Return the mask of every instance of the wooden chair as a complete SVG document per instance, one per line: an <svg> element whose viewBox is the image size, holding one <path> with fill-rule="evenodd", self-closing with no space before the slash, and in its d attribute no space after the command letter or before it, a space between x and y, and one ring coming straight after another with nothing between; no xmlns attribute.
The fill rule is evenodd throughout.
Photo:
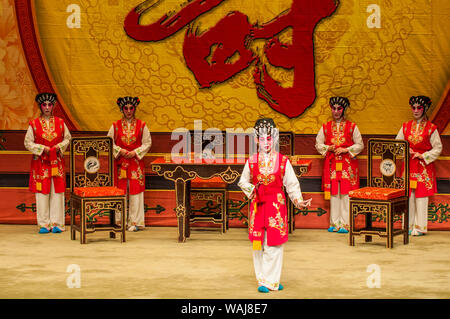
<svg viewBox="0 0 450 319"><path fill-rule="evenodd" d="M349 224L350 222L349 239L349 244L354 247L355 243L354 236L359 235L365 235L365 242L371 242L373 234L387 239L386 248L393 248L394 242L394 236L403 235L403 243L408 245L409 203L409 145L407 141L384 139L377 139L373 138L368 140L368 168L367 187L362 188L349 192L350 201ZM385 227L374 227L372 224L373 215L377 215L379 219L385 221ZM365 226L360 228L356 227L355 220L360 215L365 216ZM402 227L398 229L393 228L396 217L402 220Z"/></svg>
<svg viewBox="0 0 450 319"><path fill-rule="evenodd" d="M192 210L190 218L190 223L193 224L199 222L209 222L215 224L219 224L221 233L225 233L228 228L227 190L229 185L219 177L215 177L208 179L203 179L198 177L191 181L191 203ZM219 132L207 140L203 140L204 131L201 136L193 135L194 150L200 150L200 153L194 152L194 156L204 156L205 147L211 143L215 146L218 145L224 150L225 140L225 132ZM194 202L206 204L206 206L200 209L195 209ZM208 154L212 156L215 154Z"/></svg>
<svg viewBox="0 0 450 319"><path fill-rule="evenodd" d="M127 213L127 204L126 195L124 191L113 186L115 173L113 168L112 139L109 137L75 137L71 139L70 150L70 188L71 192L70 201L71 223L71 239L76 240L76 231L80 232L80 244L86 244L86 234L98 231L110 231L110 238L115 238L117 233L121 233L121 242L125 242L126 217ZM116 215L120 216L120 224L116 220ZM104 223L104 219L109 219L109 223Z"/></svg>

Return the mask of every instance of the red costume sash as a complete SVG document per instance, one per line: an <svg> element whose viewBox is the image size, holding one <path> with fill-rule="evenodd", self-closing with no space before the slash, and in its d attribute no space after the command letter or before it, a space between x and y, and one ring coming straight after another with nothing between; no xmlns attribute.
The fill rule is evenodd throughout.
<svg viewBox="0 0 450 319"><path fill-rule="evenodd" d="M339 185L340 183L340 194L345 195L351 190L359 188L359 179L358 162L356 158L351 158L350 153L345 153L338 155L332 152L327 152L325 158L323 169L322 188L326 199L330 199L330 195L337 195ZM353 145L353 134L356 124L346 120L340 124L339 129L338 129L335 121L330 121L323 125L323 130L325 137L325 145L335 145L336 150L338 147L347 148Z"/></svg>
<svg viewBox="0 0 450 319"><path fill-rule="evenodd" d="M30 121L30 126L32 127L34 136L34 143L50 147L50 151L47 155L44 151L40 156L34 155L31 162L31 172L29 182L29 188L31 192L38 193L49 194L51 189L51 179L53 182L55 193L61 193L65 192L66 185L65 166L64 158L58 150L54 146L63 141L64 135L64 122L61 118L55 117L51 117L48 123L40 117Z"/></svg>
<svg viewBox="0 0 450 319"><path fill-rule="evenodd" d="M410 160L410 195L413 188L415 191L415 197L425 197L433 195L437 191L435 170L434 163L426 164L424 160L416 158L414 160L411 155ZM422 153L426 152L432 149L430 138L432 134L436 129L436 125L426 120L421 121L419 125L416 125L416 121L412 120L402 125L404 137L409 143L410 148L415 152Z"/></svg>
<svg viewBox="0 0 450 319"><path fill-rule="evenodd" d="M120 155L114 162L115 166L115 170L117 173L115 177L115 185L119 188L127 192L127 185L129 180L129 193L133 195L141 193L145 190L145 184L144 163L143 159L139 160L136 156L132 158L128 159ZM142 142L143 130L145 126L145 122L144 122L135 118L129 128L127 127L126 120L119 120L113 123L114 129L114 139L117 146L130 152L141 146Z"/></svg>
<svg viewBox="0 0 450 319"><path fill-rule="evenodd" d="M255 190L255 198L250 202L249 229L249 240L253 242L255 248L255 242L259 242L258 247L263 242L265 230L267 233L267 245L272 246L280 245L284 243L288 240L288 230L286 200L283 188L283 180L287 159L287 157L279 153L275 153L275 159L270 163L274 166L273 173L266 175L260 172L260 164L257 153L249 159L249 165L252 184L257 186Z"/></svg>

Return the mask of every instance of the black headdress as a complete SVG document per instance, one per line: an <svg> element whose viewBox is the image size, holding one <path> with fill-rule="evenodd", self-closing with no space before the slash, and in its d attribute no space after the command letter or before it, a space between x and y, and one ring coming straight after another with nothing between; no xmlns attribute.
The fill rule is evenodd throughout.
<svg viewBox="0 0 450 319"><path fill-rule="evenodd" d="M35 100L39 105L39 106L43 103L47 101L48 101L53 104L55 103L57 99L57 95L53 93L49 93L43 92L45 93L40 93L36 95Z"/></svg>
<svg viewBox="0 0 450 319"><path fill-rule="evenodd" d="M341 106L345 109L350 106L350 102L349 101L346 97L341 97L337 96L335 97L331 97L329 101L330 106L331 105L335 105L336 104Z"/></svg>
<svg viewBox="0 0 450 319"><path fill-rule="evenodd" d="M255 133L257 137L261 136L262 135L268 135L273 137L276 133L277 131L276 126L272 118L261 118L256 121L254 128Z"/></svg>
<svg viewBox="0 0 450 319"><path fill-rule="evenodd" d="M120 97L117 99L117 103L121 110L125 105L130 104L136 107L139 105L140 101L138 97L125 96L124 98Z"/></svg>
<svg viewBox="0 0 450 319"><path fill-rule="evenodd" d="M424 107L424 111L423 114L425 114L428 108L431 106L432 102L430 98L426 96L411 96L409 102L409 103L412 107L414 104L418 104Z"/></svg>

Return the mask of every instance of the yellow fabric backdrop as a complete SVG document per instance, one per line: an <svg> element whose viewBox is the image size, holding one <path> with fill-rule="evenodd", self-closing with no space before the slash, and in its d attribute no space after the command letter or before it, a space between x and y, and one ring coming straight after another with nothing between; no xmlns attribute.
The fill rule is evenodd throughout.
<svg viewBox="0 0 450 319"><path fill-rule="evenodd" d="M33 106L33 103L36 93L33 81L28 71L27 63L23 53L14 10L14 0L0 0L0 130L12 129L26 129L31 118L38 116L39 112L37 108Z"/></svg>
<svg viewBox="0 0 450 319"><path fill-rule="evenodd" d="M254 64L227 82L214 86L210 89L200 89L191 71L186 67L182 51L185 28L171 37L156 43L137 42L126 35L123 28L124 18L131 9L143 1L137 0L87 0L75 1L81 7L81 27L72 29L65 26L69 14L66 9L74 0L40 0L35 2L37 22L44 52L51 72L58 89L77 122L83 130L106 130L121 115L115 103L118 96L137 95L142 100L136 115L148 123L151 131L170 131L179 127L193 128L194 119L203 119L203 128L214 127L221 129L236 127L250 127L260 115L273 117L281 130L290 130L296 133L316 133L322 123L331 118L327 99L333 95L345 95L352 101L346 117L358 124L362 134L396 134L402 123L412 116L407 102L411 95L429 95L434 103L438 101L449 78L450 62L450 0L342 0L335 14L321 21L314 32L317 100L304 114L292 120L274 111L262 100L257 97L252 73ZM196 19L194 23L202 32L213 26L229 12L238 10L248 16L251 24L268 22L291 6L292 1L227 0L211 11ZM164 0L154 9L144 15L141 24L152 23L171 10L178 11L184 0ZM368 28L366 22L370 14L366 11L369 4L378 4L381 10L381 28ZM270 71L274 78L282 80L287 86L292 79L292 72L271 67ZM262 57L263 40L254 42L253 49ZM281 37L289 42L290 31L286 30ZM17 123L12 127L1 128L24 129L23 124ZM4 4L9 1L0 0Z"/></svg>

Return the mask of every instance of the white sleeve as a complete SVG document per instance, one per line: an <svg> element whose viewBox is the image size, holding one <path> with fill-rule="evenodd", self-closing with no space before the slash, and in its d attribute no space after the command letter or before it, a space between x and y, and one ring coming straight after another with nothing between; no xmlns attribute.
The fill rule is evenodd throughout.
<svg viewBox="0 0 450 319"><path fill-rule="evenodd" d="M250 181L250 169L248 163L248 159L241 174L240 181L239 179L238 185L247 197L250 197L253 192L255 187Z"/></svg>
<svg viewBox="0 0 450 319"><path fill-rule="evenodd" d="M143 131L142 141L142 145L134 150L138 159L141 160L149 150L152 144L151 136L149 131L147 125L145 125Z"/></svg>
<svg viewBox="0 0 450 319"><path fill-rule="evenodd" d="M425 152L422 154L425 162L427 165L435 161L440 155L442 151L442 143L438 132L437 129L431 134L430 141L432 148L430 151Z"/></svg>
<svg viewBox="0 0 450 319"><path fill-rule="evenodd" d="M300 186L298 179L295 174L295 172L289 160L287 160L286 165L285 173L283 179L283 184L285 187L287 193L292 202L296 202L295 201L299 202L303 201L303 199Z"/></svg>
<svg viewBox="0 0 450 319"><path fill-rule="evenodd" d="M107 136L112 138L113 142L113 154L114 158L117 158L119 155L121 148L115 144L114 131L114 125L112 125L109 130L107 134Z"/></svg>
<svg viewBox="0 0 450 319"><path fill-rule="evenodd" d="M402 140L406 139L404 137L403 131L403 127L401 127L395 139L398 140Z"/></svg>
<svg viewBox="0 0 450 319"><path fill-rule="evenodd" d="M328 150L328 147L325 143L325 136L323 130L323 126L322 126L319 131L316 137L316 141L315 146L316 150L323 156L325 156Z"/></svg>
<svg viewBox="0 0 450 319"><path fill-rule="evenodd" d="M64 155L64 153L66 150L70 142L71 138L71 134L66 125L64 123L64 136L63 141L58 144L61 156L62 155Z"/></svg>
<svg viewBox="0 0 450 319"><path fill-rule="evenodd" d="M348 148L349 154L353 157L354 157L360 153L363 150L364 146L361 134L357 126L355 126L355 128L353 132L353 136L352 137L354 144L349 147Z"/></svg>
<svg viewBox="0 0 450 319"><path fill-rule="evenodd" d="M34 143L34 139L35 141L33 130L31 126L29 126L26 133L24 141L24 144L25 148L33 154L39 156L43 153L44 149L44 145L40 144Z"/></svg>

